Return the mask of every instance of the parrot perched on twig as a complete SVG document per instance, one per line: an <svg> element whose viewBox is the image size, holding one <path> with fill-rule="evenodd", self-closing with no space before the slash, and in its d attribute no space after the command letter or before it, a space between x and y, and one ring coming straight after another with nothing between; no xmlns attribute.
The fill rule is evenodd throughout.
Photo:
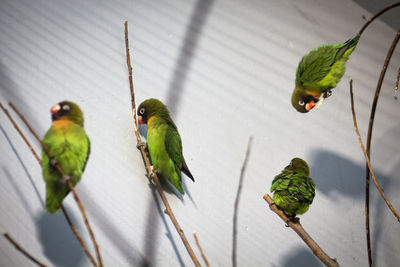
<svg viewBox="0 0 400 267"><path fill-rule="evenodd" d="M315 185L311 177L309 177L310 172L307 163L302 159L298 158L294 158L286 168L278 175L273 179L270 191L274 192L273 199L276 205L288 216L290 220L295 220L297 214L302 214L306 212L313 201L315 194Z"/></svg>
<svg viewBox="0 0 400 267"><path fill-rule="evenodd" d="M166 106L159 100L152 98L144 101L140 104L137 112L138 116L138 121L140 125L147 124L148 129L147 136L147 147L149 154L151 163L155 171L162 176L167 179L178 189L181 194L184 194L184 190L181 182L181 171L187 175L190 179L194 181L194 179L187 166L182 153L182 145L180 136L176 126L172 120Z"/></svg>
<svg viewBox="0 0 400 267"><path fill-rule="evenodd" d="M42 172L44 180L46 183L46 210L54 214L60 207L64 199L70 191L67 182L69 178L74 186L79 182L86 165L90 152L90 141L83 127L84 122L83 113L77 104L69 101L63 101L53 106L50 111L52 116L52 125L43 138L42 143L50 150L48 155L43 148L42 155ZM56 167L57 163L65 173L66 177L62 177Z"/></svg>
<svg viewBox="0 0 400 267"><path fill-rule="evenodd" d="M320 46L309 53L302 58L297 68L296 75L295 88L292 94L291 101L294 108L301 113L305 113L309 111L320 101L318 105L322 104L323 100L331 95L331 89L335 87L345 72L345 65L350 55L354 50L361 35L358 35L342 44L333 45L329 44ZM323 95L321 99L319 98Z"/></svg>

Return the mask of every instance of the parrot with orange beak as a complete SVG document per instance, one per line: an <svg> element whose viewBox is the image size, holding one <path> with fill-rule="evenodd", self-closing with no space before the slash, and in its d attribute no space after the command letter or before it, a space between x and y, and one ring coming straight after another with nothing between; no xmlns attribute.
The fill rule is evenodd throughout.
<svg viewBox="0 0 400 267"><path fill-rule="evenodd" d="M350 55L354 50L361 35L358 35L344 43L333 45L329 44L320 46L309 53L302 58L297 68L296 75L295 88L292 94L291 101L294 108L301 113L307 113L317 105L317 101L321 104L323 100L331 95L331 89L335 88L338 83L345 72L345 65Z"/></svg>
<svg viewBox="0 0 400 267"><path fill-rule="evenodd" d="M49 154L43 148L42 155L42 173L46 186L46 210L52 213L57 212L61 206L64 199L69 192L69 188L67 184L69 178L74 186L79 182L86 165L90 152L90 141L83 127L84 123L83 113L77 104L69 101L63 101L51 107L52 124L50 128L46 133L42 140L43 144L49 149ZM56 167L57 163L65 173L65 178L60 174Z"/></svg>
<svg viewBox="0 0 400 267"><path fill-rule="evenodd" d="M180 136L176 126L172 120L166 106L159 100L152 98L144 101L140 104L137 112L138 118L138 122L140 125L147 124L148 129L147 136L147 150L148 148L151 163L154 169L161 177L165 178L182 194L184 194L184 190L182 186L181 177L181 172L185 173L190 179L194 181L194 179L188 168L182 153L182 144Z"/></svg>

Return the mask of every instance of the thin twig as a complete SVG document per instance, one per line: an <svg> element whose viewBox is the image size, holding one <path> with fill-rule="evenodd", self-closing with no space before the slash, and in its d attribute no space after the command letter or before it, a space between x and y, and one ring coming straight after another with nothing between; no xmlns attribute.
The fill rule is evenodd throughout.
<svg viewBox="0 0 400 267"><path fill-rule="evenodd" d="M371 23L378 17L386 12L391 9L395 7L400 5L400 2L396 2L398 3L395 3L386 7L377 13L366 22L359 32L359 34L360 36L363 32L369 25Z"/></svg>
<svg viewBox="0 0 400 267"><path fill-rule="evenodd" d="M311 237L305 230L299 222L294 222L288 219L284 212L278 208L272 198L266 193L263 198L269 205L270 209L274 212L291 228L298 234L312 251L316 257L318 257L326 266L333 267L339 267L338 261L334 258L330 258L321 248Z"/></svg>
<svg viewBox="0 0 400 267"><path fill-rule="evenodd" d="M14 127L23 139L39 163L41 163L41 160L39 156L36 152L33 147L22 132L14 120L11 116L7 109L3 106L1 102L0 103L0 107L6 115L10 121L12 123Z"/></svg>
<svg viewBox="0 0 400 267"><path fill-rule="evenodd" d="M137 123L136 114L135 97L133 84L132 71L129 48L128 31L128 24L125 20L125 34L126 54L129 77L131 97L132 112L134 123L133 125L137 140L137 144L140 150L145 166L146 171L149 178L152 179L156 186L156 188L166 208L164 212L168 215L176 229L195 266L201 266L188 241L183 231L175 217L162 189L160 182L156 173L152 170L151 165L143 146L141 146L141 138L138 130Z"/></svg>
<svg viewBox="0 0 400 267"><path fill-rule="evenodd" d="M69 188L72 193L75 200L81 212L84 221L94 246L98 262L98 265L101 267L103 266L100 250L93 232L86 214L86 212L82 203L80 200L78 195L70 179L68 179L67 184ZM9 103L9 104L16 113L25 124L41 145L46 154L49 155L49 151L48 147L44 144L36 132L31 126L30 124L15 106L10 102ZM55 166L62 177L67 177L66 173L63 170L59 164L57 163Z"/></svg>
<svg viewBox="0 0 400 267"><path fill-rule="evenodd" d="M235 201L234 206L233 222L232 245L232 266L235 267L237 266L237 226L238 210L243 183L244 179L244 175L251 150L251 147L253 138L250 135L248 142L248 144L246 153L245 157L241 170L239 182Z"/></svg>
<svg viewBox="0 0 400 267"><path fill-rule="evenodd" d="M78 240L82 247L84 251L94 266L98 266L94 259L93 257L88 250L85 243L75 227L72 222L63 205L61 205L61 209L66 219L68 224ZM37 160L39 164L40 166L41 164L41 160L37 153L31 144L27 139L14 120L6 108L0 103L0 107L6 115L22 138L30 149L32 153ZM14 105L12 105L13 109L17 110ZM28 128L30 128L31 129L29 124L27 124ZM36 134L34 131L34 135Z"/></svg>
<svg viewBox="0 0 400 267"><path fill-rule="evenodd" d="M195 231L193 234L193 235L195 239L196 244L198 247L202 257L204 261L206 266L209 267L210 267L210 265L207 259L201 246L197 235Z"/></svg>
<svg viewBox="0 0 400 267"><path fill-rule="evenodd" d="M371 110L368 130L367 139L367 149L366 149L368 157L370 157L371 143L372 133L374 121L375 113L380 92L387 68L391 58L394 50L398 42L400 35L400 29L399 29L394 39L386 57L378 82L376 89L374 98ZM366 194L365 201L365 213L366 227L367 249L368 253L369 265L371 267L373 266L372 253L371 241L370 236L369 210L369 209L370 175L368 167L366 163L366 175L365 196Z"/></svg>
<svg viewBox="0 0 400 267"><path fill-rule="evenodd" d="M397 219L400 224L400 218L396 211L394 209L392 205L389 201L380 185L379 184L376 178L374 173L370 162L369 157L363 143L358 127L357 123L355 110L354 106L353 87L353 81L354 80L350 79L350 88L351 104L354 126L358 139L361 148L364 154L367 164L370 174L371 172L372 179L378 190L385 201L389 208Z"/></svg>
<svg viewBox="0 0 400 267"><path fill-rule="evenodd" d="M399 67L397 76L395 85L394 90L395 98L397 101L397 95L396 95L398 92L399 87L400 75L400 67Z"/></svg>
<svg viewBox="0 0 400 267"><path fill-rule="evenodd" d="M35 258L22 247L7 233L3 233L3 236L19 251L33 262L37 264L37 265L42 267L46 267L48 266L44 264L39 261Z"/></svg>

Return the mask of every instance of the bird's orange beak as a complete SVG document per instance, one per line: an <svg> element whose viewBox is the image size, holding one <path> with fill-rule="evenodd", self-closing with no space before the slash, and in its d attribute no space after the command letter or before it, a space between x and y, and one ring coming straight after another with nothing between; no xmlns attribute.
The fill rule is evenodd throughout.
<svg viewBox="0 0 400 267"><path fill-rule="evenodd" d="M309 111L315 107L315 105L316 105L314 100L311 100L311 101L307 103L305 107L307 111Z"/></svg>
<svg viewBox="0 0 400 267"><path fill-rule="evenodd" d="M141 124L142 126L143 122L142 116L138 116L138 122L140 126Z"/></svg>
<svg viewBox="0 0 400 267"><path fill-rule="evenodd" d="M50 110L51 114L54 115L60 110L60 106L58 104L53 106L52 106Z"/></svg>

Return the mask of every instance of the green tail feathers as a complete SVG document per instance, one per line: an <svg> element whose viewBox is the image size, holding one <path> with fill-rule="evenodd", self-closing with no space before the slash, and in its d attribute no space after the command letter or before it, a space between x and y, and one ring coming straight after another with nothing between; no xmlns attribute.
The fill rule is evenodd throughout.
<svg viewBox="0 0 400 267"><path fill-rule="evenodd" d="M61 206L63 201L67 194L68 194L69 190L67 185L60 182L54 182L52 183L48 183L46 193L46 210L51 213L56 213L59 209Z"/></svg>
<svg viewBox="0 0 400 267"><path fill-rule="evenodd" d="M336 59L335 62L344 56L347 57L351 54L357 45L360 37L360 35L358 35L353 38L348 40L344 43L340 45L339 44L339 49L336 55Z"/></svg>

